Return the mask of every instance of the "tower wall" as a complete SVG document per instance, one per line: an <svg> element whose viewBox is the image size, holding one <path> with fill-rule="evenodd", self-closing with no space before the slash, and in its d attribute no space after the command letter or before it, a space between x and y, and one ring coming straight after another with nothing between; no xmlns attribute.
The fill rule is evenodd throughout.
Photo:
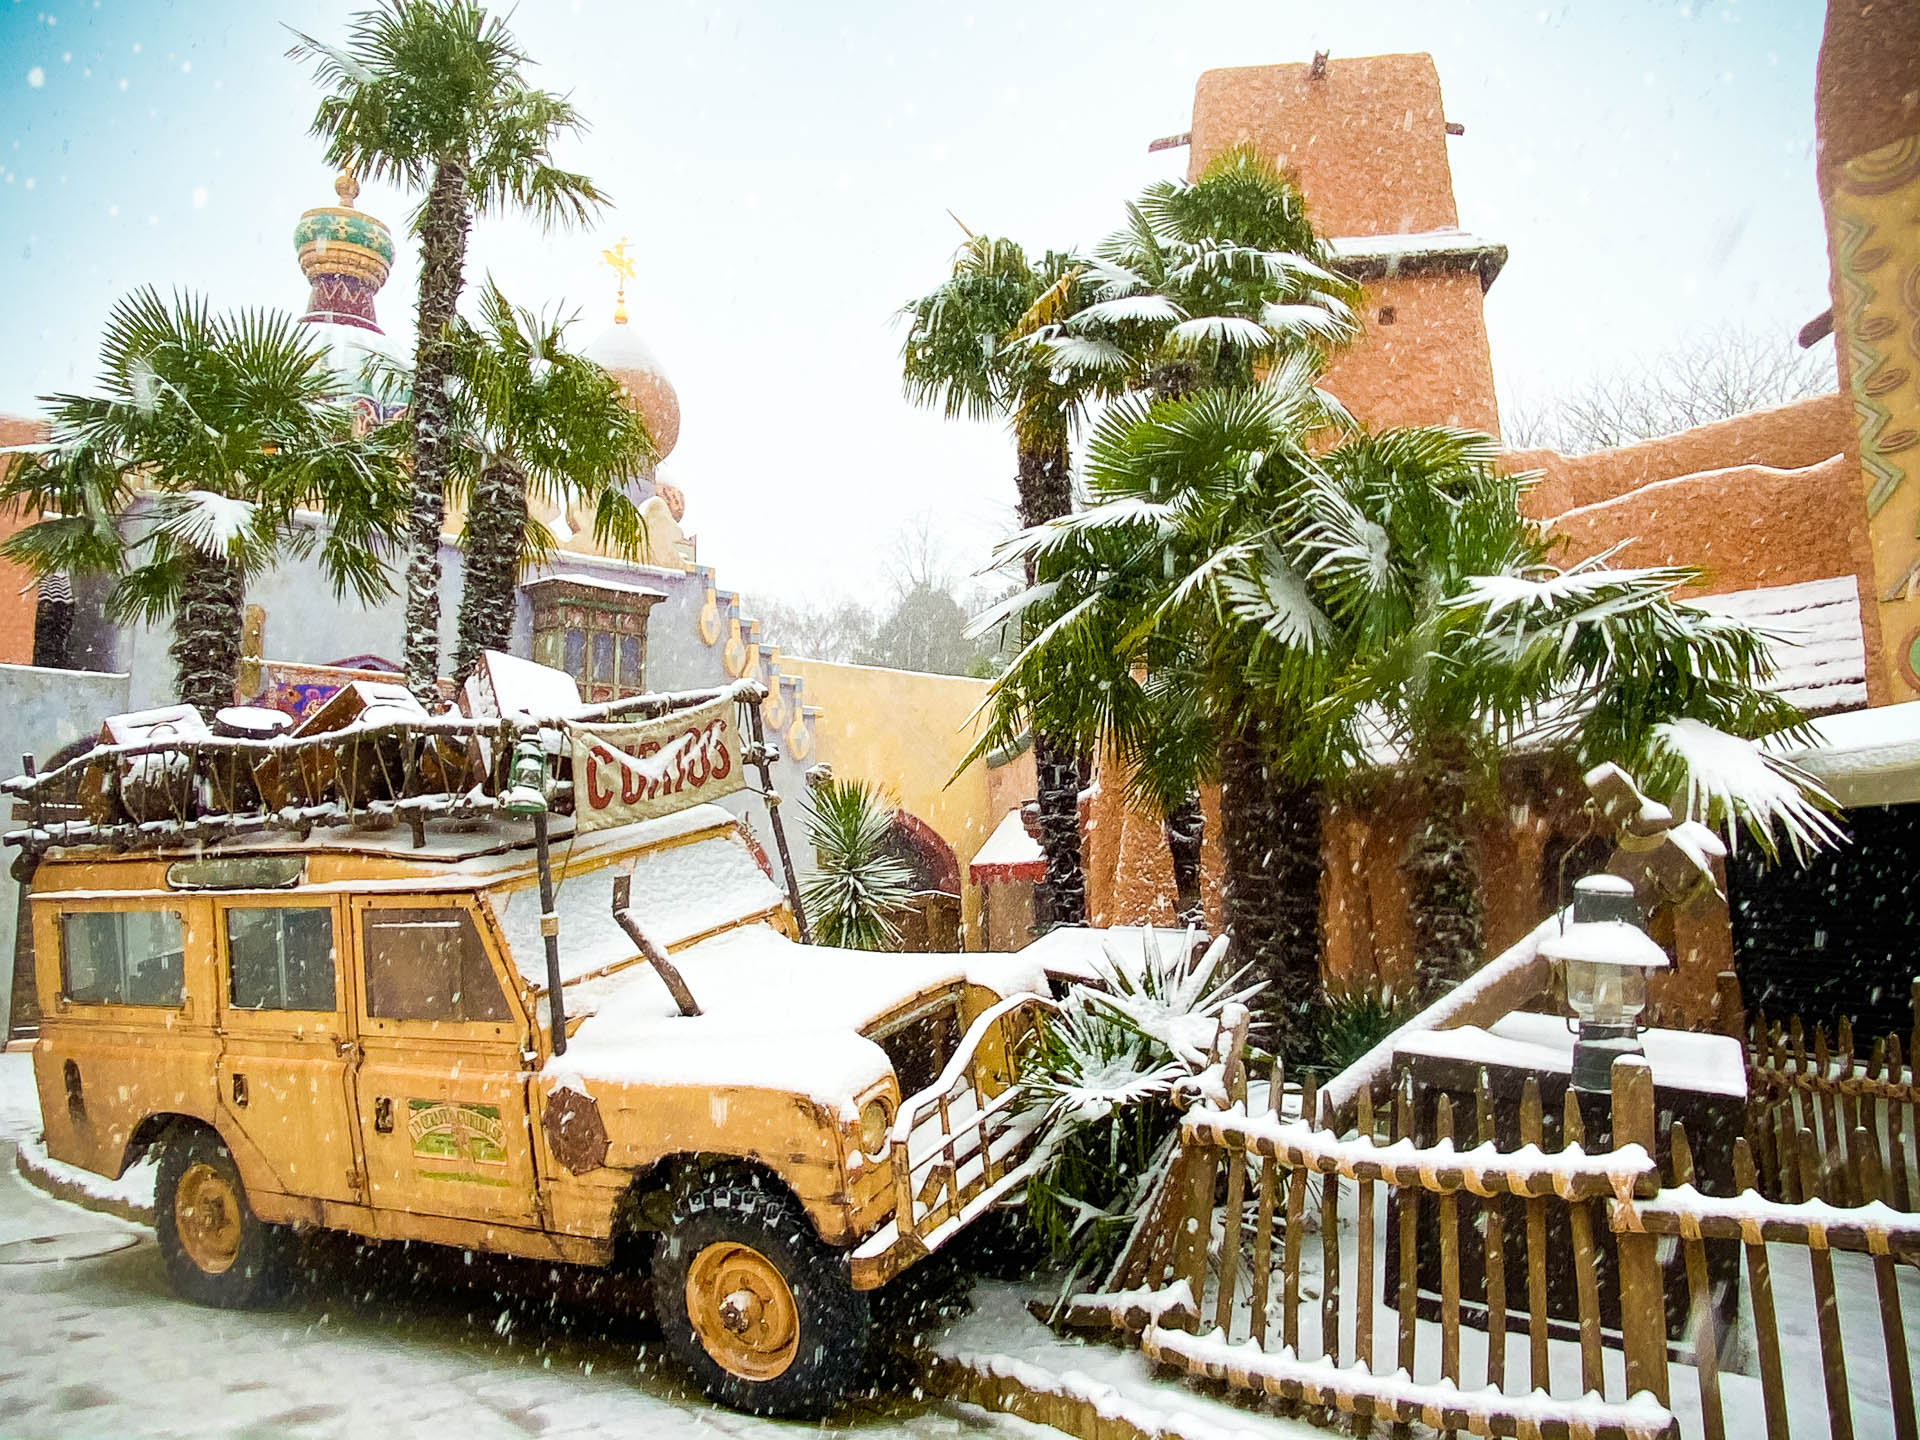
<svg viewBox="0 0 1920 1440"><path fill-rule="evenodd" d="M1190 146L1190 176L1233 145L1252 144L1294 176L1305 196L1317 230L1328 239L1410 235L1458 227L1437 69L1428 54L1405 54L1329 60L1318 78L1307 63L1206 71L1197 83ZM1329 372L1327 385L1368 425L1445 424L1498 432L1498 414L1483 307L1484 282L1469 269L1410 269L1365 284L1364 334Z"/></svg>

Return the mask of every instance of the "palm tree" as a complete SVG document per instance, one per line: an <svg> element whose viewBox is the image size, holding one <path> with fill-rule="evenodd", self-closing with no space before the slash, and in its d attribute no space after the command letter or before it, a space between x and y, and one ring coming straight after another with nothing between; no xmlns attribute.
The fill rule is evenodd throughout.
<svg viewBox="0 0 1920 1440"><path fill-rule="evenodd" d="M818 858L818 872L805 883L804 899L817 942L842 948L879 951L898 947L901 937L899 919L912 900L912 875L907 865L888 853L887 843L896 812L878 790L864 781L827 779L810 789L805 830Z"/></svg>
<svg viewBox="0 0 1920 1440"><path fill-rule="evenodd" d="M1246 617L1259 594L1291 583L1275 565L1272 533L1283 497L1312 463L1304 437L1350 424L1337 403L1315 387L1321 358L1306 350L1274 363L1263 383L1243 389L1202 388L1177 401L1135 395L1113 404L1096 429L1087 456L1088 509L1028 532L1008 548L1033 563L1036 582L1002 608L1023 618L1032 638L996 684L987 744L1000 743L1023 722L1047 727L1121 760L1131 774L1129 799L1175 815L1205 780L1221 781L1226 921L1240 955L1267 987L1262 999L1277 1043L1296 1055L1306 1012L1319 987L1319 795L1308 780L1282 773L1275 762L1293 716L1267 678L1287 666L1295 637L1283 623L1268 628Z"/></svg>
<svg viewBox="0 0 1920 1440"><path fill-rule="evenodd" d="M1008 605L1036 630L995 691L995 740L1024 716L1146 758L1162 789L1212 772L1221 778L1229 922L1239 944L1280 995L1267 1001L1286 1044L1317 986L1317 825L1320 788L1397 769L1416 787L1425 823L1406 859L1422 997L1431 998L1481 962L1481 878L1469 826L1515 748L1588 766L1612 759L1717 824L1741 820L1768 846L1777 824L1800 849L1833 836L1804 778L1763 758L1745 739L1796 725L1797 712L1760 686L1768 669L1763 641L1746 627L1671 599L1697 572L1679 568L1612 570L1603 557L1561 572L1550 563L1551 543L1518 509L1521 481L1497 472L1491 439L1426 428L1365 435L1313 386L1317 366L1304 354L1277 365L1259 386L1115 405L1089 447L1090 507L1018 542L1036 564L1036 584ZM1345 438L1325 454L1308 449L1305 437L1331 431Z"/></svg>
<svg viewBox="0 0 1920 1440"><path fill-rule="evenodd" d="M1067 256L1051 252L1036 262L1014 241L968 233L943 284L903 309L911 324L902 350L905 391L914 403L940 407L949 419L1009 418L1016 441L1018 516L1022 527L1040 525L1072 512L1070 439L1104 381L1091 366L1069 376L1025 336L1072 308L1081 269ZM1033 732L1041 845L1048 858L1038 900L1041 925L1083 924L1086 916L1078 815L1080 772L1076 752L1042 729Z"/></svg>
<svg viewBox="0 0 1920 1440"><path fill-rule="evenodd" d="M1245 385L1278 360L1303 349L1324 350L1349 343L1357 333L1357 286L1332 270L1297 186L1252 146L1239 146L1216 157L1195 180L1157 181L1127 206L1125 225L1100 243L1084 265L1080 304L1034 336L1049 362L1071 375L1124 376L1126 387L1173 399L1205 386Z"/></svg>
<svg viewBox="0 0 1920 1440"><path fill-rule="evenodd" d="M502 20L471 0L382 0L376 8L356 13L343 49L302 34L289 55L314 62L317 81L326 90L311 128L327 142L327 160L369 178L425 189L413 223L421 245L412 413L413 499L409 530L404 651L408 684L423 701L438 701L440 545L453 433L445 382L452 363L451 331L462 286L469 229L474 216L512 208L530 214L544 226L585 220L606 198L587 177L552 164L554 141L585 126L566 98L528 86L522 70L530 61Z"/></svg>
<svg viewBox="0 0 1920 1440"><path fill-rule="evenodd" d="M40 575L109 572L117 577L106 607L110 619L158 624L171 619L180 699L207 714L234 701L247 582L288 554L315 554L337 597L350 593L364 605L391 591L381 555L401 538L407 498L405 469L378 437L356 438L344 390L318 337L283 313L263 311L213 316L202 299L177 295L170 308L148 288L116 303L103 334L100 394L48 396L50 440L9 467L0 497L39 518L9 538L0 553ZM295 517L301 510L326 512L323 526Z"/></svg>
<svg viewBox="0 0 1920 1440"><path fill-rule="evenodd" d="M1357 287L1329 268L1326 249L1313 230L1300 191L1273 163L1249 145L1216 156L1196 179L1155 182L1127 207L1127 224L1103 241L1083 265L1074 306L1023 328L1029 344L1063 376L1170 399L1208 387L1243 386L1290 355L1328 352L1355 337ZM1226 804L1272 814L1282 833L1261 837L1234 829L1227 837L1228 888L1274 887L1286 855L1317 853L1317 805L1277 805L1254 760L1258 739L1235 739L1222 754L1238 760ZM1197 793L1153 780L1147 786L1158 794L1182 923L1198 923L1204 819ZM1293 873L1292 918L1276 920L1270 905L1241 915L1243 944L1252 929L1295 935L1301 949L1317 949L1317 905L1304 873ZM1284 1004L1288 990L1275 979L1269 1003Z"/></svg>
<svg viewBox="0 0 1920 1440"><path fill-rule="evenodd" d="M1277 673L1267 678L1308 704L1288 764L1324 774L1398 768L1411 785L1422 821L1403 862L1410 890L1418 1000L1428 1001L1469 975L1482 959L1482 882L1472 831L1498 787L1501 764L1518 751L1587 768L1612 760L1715 824L1739 820L1771 851L1777 824L1797 850L1816 848L1837 836L1810 782L1742 741L1800 726L1800 713L1762 685L1772 670L1763 638L1742 624L1671 598L1700 573L1684 567L1613 569L1604 554L1563 570L1552 564L1554 542L1518 510L1523 480L1499 473L1493 439L1438 427L1353 435L1322 458L1288 500L1282 525L1285 551L1327 624L1313 696Z"/></svg>
<svg viewBox="0 0 1920 1440"><path fill-rule="evenodd" d="M560 507L583 501L593 507L595 539L630 556L646 544L646 524L623 483L653 463L657 455L640 417L626 404L617 381L596 364L564 347L571 320L514 307L491 280L481 293L479 326L456 317L451 340L450 486L470 495L463 541L465 562L453 672L456 682L466 679L486 649L505 650L511 639L516 583L522 566L550 553L555 538L528 513L529 494Z"/></svg>

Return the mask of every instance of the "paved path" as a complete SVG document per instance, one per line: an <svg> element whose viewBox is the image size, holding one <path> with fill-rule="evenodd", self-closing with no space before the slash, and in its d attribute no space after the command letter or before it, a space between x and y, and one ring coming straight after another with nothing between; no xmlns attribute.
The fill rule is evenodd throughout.
<svg viewBox="0 0 1920 1440"><path fill-rule="evenodd" d="M0 1139L0 1242L81 1231L137 1236L137 1245L112 1255L64 1264L0 1265L0 1433L12 1437L330 1437L477 1440L594 1436L676 1440L686 1437L795 1435L801 1427L759 1421L712 1407L672 1375L660 1342L632 1312L631 1295L594 1291L592 1274L518 1262L468 1267L458 1252L395 1246L362 1247L334 1236L307 1250L314 1269L286 1308L267 1312L222 1312L189 1305L170 1295L150 1231L50 1199L15 1174L13 1144ZM858 1435L1004 1440L1047 1433L1002 1415L944 1405L857 1409L834 1426Z"/></svg>

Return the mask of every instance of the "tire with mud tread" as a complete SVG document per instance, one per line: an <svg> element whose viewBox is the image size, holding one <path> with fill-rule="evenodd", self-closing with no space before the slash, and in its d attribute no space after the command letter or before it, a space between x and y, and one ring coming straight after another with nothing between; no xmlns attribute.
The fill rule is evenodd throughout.
<svg viewBox="0 0 1920 1440"><path fill-rule="evenodd" d="M662 1331L680 1362L712 1400L749 1414L815 1418L832 1410L861 1372L870 1333L867 1297L852 1288L845 1254L820 1242L800 1205L780 1187L751 1177L712 1178L683 1192L674 1203L669 1226L653 1257L653 1294Z"/></svg>
<svg viewBox="0 0 1920 1440"><path fill-rule="evenodd" d="M197 1129L164 1141L159 1162L155 1202L155 1234L173 1288L181 1297L212 1307L234 1309L261 1307L282 1298L290 1285L297 1240L291 1228L264 1223L252 1212L238 1168L224 1142L211 1130Z"/></svg>

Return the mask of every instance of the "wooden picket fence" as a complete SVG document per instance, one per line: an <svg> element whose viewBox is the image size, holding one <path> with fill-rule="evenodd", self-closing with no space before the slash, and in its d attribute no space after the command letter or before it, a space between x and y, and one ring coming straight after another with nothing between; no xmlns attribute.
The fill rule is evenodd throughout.
<svg viewBox="0 0 1920 1440"><path fill-rule="evenodd" d="M1263 1113L1249 1114L1246 1067L1236 1058L1224 1066L1226 1098L1186 1113L1174 1162L1099 1292L1076 1297L1064 1320L1126 1331L1157 1364L1312 1411L1485 1435L1644 1440L1681 1434L1668 1391L1674 1359L1692 1370L1704 1440L1723 1440L1729 1424L1788 1440L1790 1369L1782 1366L1780 1314L1788 1305L1817 1318L1828 1435L1853 1440L1848 1358L1867 1380L1882 1348L1897 1440L1918 1440L1897 1267L1920 1267L1920 1218L1891 1202L1911 1196L1900 1138L1913 1118L1910 1078L1892 1095L1887 1071L1847 1090L1852 1071L1831 1064L1753 1111L1769 1118L1732 1144L1733 1196L1702 1194L1685 1126L1659 1131L1650 1069L1641 1061L1621 1061L1602 1115L1568 1094L1564 1107L1543 1107L1538 1082L1528 1079L1519 1101L1517 1146L1511 1123L1496 1135L1497 1106L1483 1071L1471 1109L1440 1093L1421 1108L1407 1074L1383 1102L1364 1095L1354 1133L1329 1129L1311 1079L1290 1090L1276 1064ZM1729 1415L1721 1381L1730 1281L1743 1261L1762 1413ZM1841 1332L1833 1252L1869 1256L1881 1307L1881 1346ZM1784 1247L1804 1251L1807 1286L1788 1294L1771 1262ZM1786 1102L1820 1101L1832 1085L1831 1126ZM1595 1117L1612 1131L1607 1147L1589 1152L1584 1142ZM1223 1038L1223 1052L1238 1057L1243 1034Z"/></svg>
<svg viewBox="0 0 1920 1440"><path fill-rule="evenodd" d="M1756 1014L1747 1036L1752 1138L1762 1191L1771 1198L1862 1204L1877 1198L1903 1212L1920 1211L1920 1095L1912 1064L1920 1045L1920 979L1912 983L1916 1024L1905 1038L1894 1032L1860 1047L1849 1021L1841 1020L1832 1044L1824 1027L1807 1028L1796 1015L1783 1026ZM1801 1138L1810 1133L1817 1161L1811 1183L1803 1183L1800 1173ZM1863 1189L1876 1159L1880 1170L1880 1186ZM1857 1145L1855 1136L1863 1130L1867 1143Z"/></svg>

